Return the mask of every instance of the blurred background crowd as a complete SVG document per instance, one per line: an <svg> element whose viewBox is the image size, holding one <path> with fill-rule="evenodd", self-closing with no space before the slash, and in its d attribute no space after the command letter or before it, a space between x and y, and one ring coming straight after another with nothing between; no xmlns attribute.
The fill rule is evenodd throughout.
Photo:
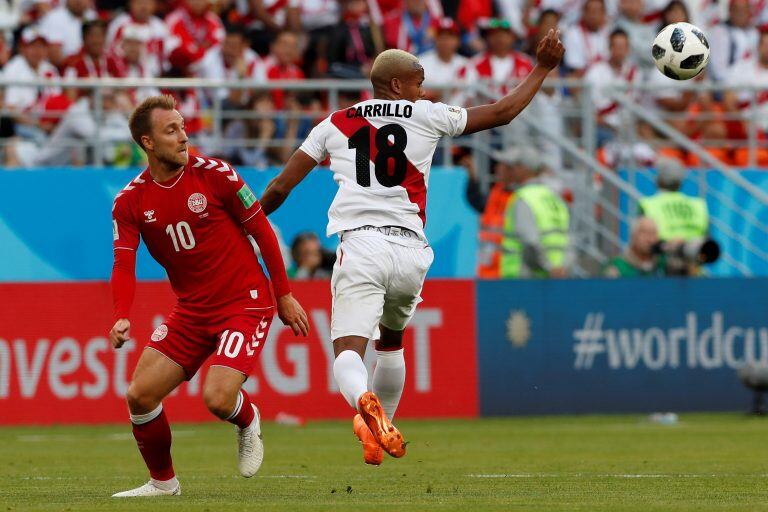
<svg viewBox="0 0 768 512"><path fill-rule="evenodd" d="M714 156L730 164L747 165L748 152L726 142L748 138L740 113L755 103L761 110L765 97L727 88L768 84L768 41L762 31L768 21L768 3L761 0L672 0L280 0L176 0L127 0L1 0L0 5L0 65L5 79L63 78L135 78L180 77L247 81L255 86L277 80L302 80L306 78L365 79L375 56L385 48L402 48L419 55L426 70L426 87L457 83L457 90L429 90L429 98L467 106L486 100L462 89L461 84L493 81L502 93L531 70L537 42L551 28L560 28L567 51L563 66L552 74L565 78L584 79L596 105L600 158L610 165L623 150L612 145L621 121L621 107L601 90L607 85L658 85L633 98L645 108L664 112L674 127L695 140L706 140ZM180 101L190 135L203 137L212 125L205 106L219 100L224 110L255 111L263 117L228 123L222 128L227 137L262 141L250 147L205 148L239 164L259 167L282 163L309 129L328 110L328 96L321 91L293 92L239 89L200 90L193 88L172 91ZM3 119L0 136L32 140L38 147L64 123L66 137L85 138L93 129L77 100L90 95L88 89L7 86L2 95ZM724 86L726 91L689 90L654 71L650 51L651 41L662 26L679 21L691 21L703 28L711 43L711 66L696 80ZM104 135L108 140L125 134L120 119L134 102L159 90L148 86L102 97L109 127L117 133ZM7 152L7 163L24 166L74 163L68 154L46 155L24 145ZM579 87L560 87L547 91L545 113L555 117L562 103L578 99ZM691 165L699 165L698 158L671 146L661 150ZM364 99L368 91L343 92L336 106ZM651 141L657 136L651 127L640 124L637 139ZM641 143L633 149L640 159L652 161L654 152ZM114 154L110 163L129 164L140 155ZM66 112L79 113L78 122L66 123ZM276 110L292 114L278 119L268 116ZM760 153L756 159L768 162L768 154ZM288 144L266 144L275 140L292 141Z"/></svg>
<svg viewBox="0 0 768 512"><path fill-rule="evenodd" d="M593 130L590 142L582 146L610 169L628 163L648 167L662 161L667 173L676 176L669 192L677 192L688 168L702 166L702 155L679 144L641 117L627 122L626 106L607 90L620 90L634 103L701 147L716 161L736 166L768 166L768 148L762 148L766 126L768 70L768 4L765 0L126 0L0 0L0 72L4 82L0 96L0 141L7 168L104 164L114 167L135 167L143 164L143 155L130 141L126 120L135 102L162 91L176 96L194 146L204 154L221 157L236 165L262 169L282 165L312 127L330 111L370 97L368 88L343 89L278 87L286 83L304 84L307 79L330 79L334 84L367 78L374 57L386 48L401 48L418 55L425 69L428 99L466 106L484 103L509 90L533 68L536 45L551 27L560 29L566 49L565 60L528 110L546 132L585 139L584 109L588 104ZM560 171L569 166L557 144L536 141L537 151L523 151L531 136L518 125L496 132L483 155L460 143L435 153L435 164L464 166L470 173L466 199L481 215L481 243L489 247L490 277L500 277L506 254L508 275L567 275L568 249L552 261L552 247L567 245L570 187ZM650 48L656 33L666 24L683 21L695 23L708 35L712 62L693 84L672 81L654 69ZM330 258L320 253L320 243L307 234L293 244L294 259L308 253L310 271L297 264L296 277L326 276ZM525 184L546 186L553 196L548 201L559 220L545 227L536 208L546 199L537 192L516 193ZM503 238L510 225L534 227L532 233L515 232L541 245L542 254L531 256L529 244ZM643 219L632 226L632 239L663 228L646 206ZM219 80L241 86L199 87L194 79ZM108 87L108 78L133 79L131 87ZM67 80L97 79L102 86L81 82L68 88ZM619 273L615 264L605 271L611 276ZM193 80L155 82L160 78ZM485 273L481 247L480 276ZM33 86L22 81L48 80ZM694 216L703 214L690 204Z"/></svg>

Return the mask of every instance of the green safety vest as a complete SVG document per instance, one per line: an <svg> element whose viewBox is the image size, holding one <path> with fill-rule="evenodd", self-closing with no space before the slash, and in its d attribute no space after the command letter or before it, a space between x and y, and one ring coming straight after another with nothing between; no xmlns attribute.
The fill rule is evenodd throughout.
<svg viewBox="0 0 768 512"><path fill-rule="evenodd" d="M559 196L546 186L541 184L530 184L522 187L516 192L506 209L504 227L504 237L502 241L503 254L501 260L500 277L505 278L519 277L523 263L523 247L516 230L514 210L517 201L524 201L532 210L540 235L541 248L549 262L554 268L564 265L566 252L569 242L568 232L569 228L569 215L568 208ZM538 277L547 277L547 272L538 270L533 273Z"/></svg>
<svg viewBox="0 0 768 512"><path fill-rule="evenodd" d="M709 221L708 212L706 203L703 199L690 197L680 192L662 191L650 197L642 199L639 204L643 214L656 222L660 239L665 240L681 239L686 240L707 236Z"/></svg>

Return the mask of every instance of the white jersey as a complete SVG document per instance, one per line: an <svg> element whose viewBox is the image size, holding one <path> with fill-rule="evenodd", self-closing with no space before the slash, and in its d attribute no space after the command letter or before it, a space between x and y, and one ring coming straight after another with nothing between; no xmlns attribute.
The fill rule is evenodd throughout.
<svg viewBox="0 0 768 512"><path fill-rule="evenodd" d="M445 135L456 136L463 133L467 120L466 109L423 100L416 101L372 99L333 113L312 130L300 149L319 163L325 159L326 154L330 156L330 166L339 189L329 211L328 236L363 226L398 226L410 229L424 236L423 228L426 222L426 191L433 154L440 138Z"/></svg>

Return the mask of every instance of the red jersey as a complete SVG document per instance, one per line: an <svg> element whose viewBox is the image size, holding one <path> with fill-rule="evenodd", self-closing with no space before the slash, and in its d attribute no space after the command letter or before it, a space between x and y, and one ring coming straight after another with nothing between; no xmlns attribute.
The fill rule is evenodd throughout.
<svg viewBox="0 0 768 512"><path fill-rule="evenodd" d="M82 49L80 52L68 58L65 63L64 78L83 78L120 77L119 70L119 65L116 58L111 55L104 55L99 59L95 60L90 56L86 54Z"/></svg>
<svg viewBox="0 0 768 512"><path fill-rule="evenodd" d="M206 12L201 16L193 16L186 8L182 7L168 14L165 20L170 35L168 45L169 59L172 65L183 68L195 63L201 59L209 48L218 46L223 41L225 34L225 29L219 16L213 12Z"/></svg>
<svg viewBox="0 0 768 512"><path fill-rule="evenodd" d="M116 197L113 209L113 235L115 252L137 250L140 236L151 254L165 269L171 285L178 298L178 308L199 315L245 312L272 309L273 301L267 279L242 225L262 213L260 204L248 186L233 168L220 160L191 156L182 173L168 181L160 183L154 181L148 169L131 181ZM128 312L119 312L123 317Z"/></svg>

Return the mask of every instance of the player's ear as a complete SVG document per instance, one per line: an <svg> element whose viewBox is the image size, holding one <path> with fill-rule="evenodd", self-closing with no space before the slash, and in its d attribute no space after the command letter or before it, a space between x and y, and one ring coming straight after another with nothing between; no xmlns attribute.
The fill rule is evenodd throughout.
<svg viewBox="0 0 768 512"><path fill-rule="evenodd" d="M402 84L399 78L392 78L390 82L390 87L392 91L399 95L401 93L402 89Z"/></svg>
<svg viewBox="0 0 768 512"><path fill-rule="evenodd" d="M142 143L143 148L146 150L152 150L153 148L153 142L151 138L147 135L142 135L140 139Z"/></svg>

